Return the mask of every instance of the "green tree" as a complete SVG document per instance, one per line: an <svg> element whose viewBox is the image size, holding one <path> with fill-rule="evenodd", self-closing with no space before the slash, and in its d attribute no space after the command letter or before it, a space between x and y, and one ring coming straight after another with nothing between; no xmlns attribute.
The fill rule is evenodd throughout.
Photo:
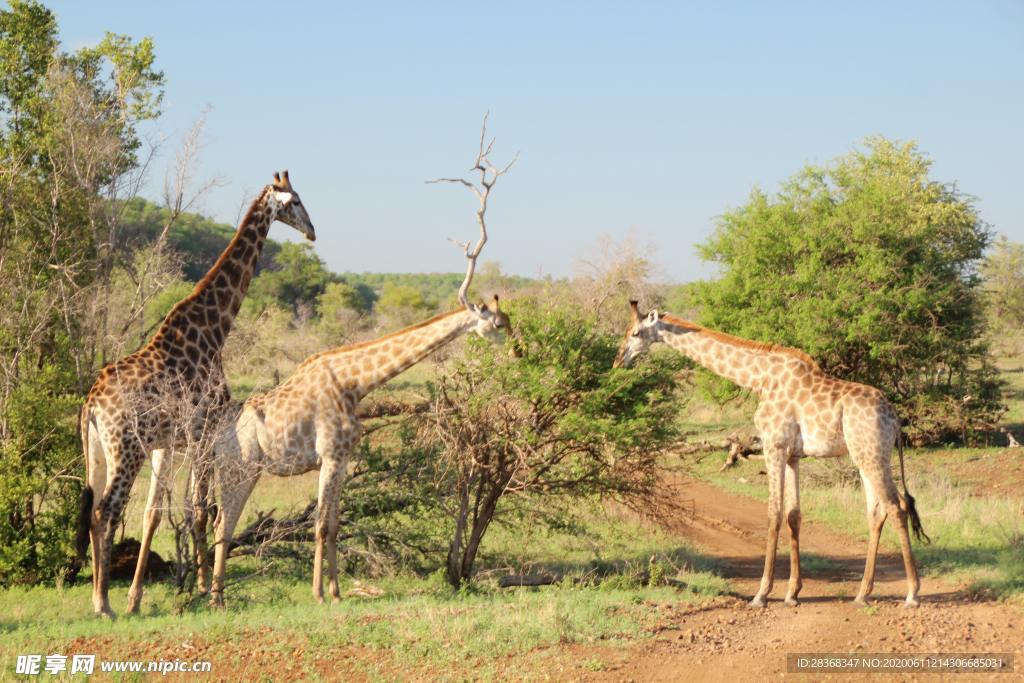
<svg viewBox="0 0 1024 683"><path fill-rule="evenodd" d="M557 509L557 503L590 496L607 496L652 513L667 502L659 496L659 447L675 439L675 420L680 408L674 377L682 362L678 354L659 354L635 370L610 370L620 338L597 331L594 318L573 307L521 298L509 306L522 357L510 358L507 350L471 336L463 353L434 385L434 411L421 439L425 447L435 443L443 458L440 468L450 495L443 497L454 525L447 561L447 579L455 586L471 578L473 564L490 523L499 518L499 502L507 513L515 509L515 501L543 495L546 509Z"/></svg>
<svg viewBox="0 0 1024 683"><path fill-rule="evenodd" d="M402 326L412 324L429 315L435 310L436 303L426 300L421 290L413 286L386 281L383 286L379 297L375 303L375 311L379 316L387 321L388 326Z"/></svg>
<svg viewBox="0 0 1024 683"><path fill-rule="evenodd" d="M320 319L320 324L330 339L335 340L342 337L351 332L360 315L363 302L356 288L344 282L331 282L326 285L324 290L317 300L317 313Z"/></svg>
<svg viewBox="0 0 1024 683"><path fill-rule="evenodd" d="M254 278L246 299L248 307L259 310L274 302L297 313L301 310L311 311L329 283L338 280L337 276L327 270L322 260L308 243L282 243L273 265Z"/></svg>
<svg viewBox="0 0 1024 683"><path fill-rule="evenodd" d="M746 337L798 347L811 354L831 374L877 386L898 403L914 441L970 437L975 430L990 428L1001 410L998 384L982 334L981 286L977 270L991 233L972 203L952 186L929 178L930 160L912 144L900 144L881 138L870 138L865 147L822 167L808 166L786 182L774 198L756 189L746 204L721 216L715 233L701 248L702 257L719 265L721 278L700 284L694 292L704 325ZM717 386L719 396L736 390Z"/></svg>
<svg viewBox="0 0 1024 683"><path fill-rule="evenodd" d="M998 347L1005 352L1017 352L1021 338L1021 331L1024 327L1024 244L1013 242L1004 237L999 237L982 265L981 271L984 282L984 298L989 331Z"/></svg>
<svg viewBox="0 0 1024 683"><path fill-rule="evenodd" d="M0 190L0 324L0 585L51 578L68 554L82 463L74 408L94 375L97 339L89 313L100 283L111 274L114 264L109 216L110 197L137 165L137 122L158 116L164 76L153 69L152 43L109 34L99 45L72 53L60 52L54 15L37 1L13 0L0 13Z"/></svg>

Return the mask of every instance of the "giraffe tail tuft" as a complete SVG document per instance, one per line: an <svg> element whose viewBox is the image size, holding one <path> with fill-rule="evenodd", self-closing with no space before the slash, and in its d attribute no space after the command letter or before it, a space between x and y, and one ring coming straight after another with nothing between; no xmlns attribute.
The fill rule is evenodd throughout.
<svg viewBox="0 0 1024 683"><path fill-rule="evenodd" d="M930 537L924 532L920 517L917 511L914 498L908 493L904 486L904 496L906 503L908 515L915 538L920 542L927 544L931 543Z"/></svg>
<svg viewBox="0 0 1024 683"><path fill-rule="evenodd" d="M924 531L916 505L915 500L907 489L904 462L903 434L901 427L898 433L897 440L898 452L900 460L900 471L903 488L903 496L905 501L906 509L910 522L912 531L916 539L920 542L927 544L931 544L931 539Z"/></svg>
<svg viewBox="0 0 1024 683"><path fill-rule="evenodd" d="M90 543L90 529L92 512L94 497L94 493L91 487L87 485L82 488L80 500L80 508L77 523L75 541L75 545L78 561L83 563Z"/></svg>

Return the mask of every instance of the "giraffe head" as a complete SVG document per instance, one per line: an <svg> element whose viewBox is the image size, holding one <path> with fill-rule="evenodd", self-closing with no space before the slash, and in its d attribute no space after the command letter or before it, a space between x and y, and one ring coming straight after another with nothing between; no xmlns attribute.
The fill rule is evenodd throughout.
<svg viewBox="0 0 1024 683"><path fill-rule="evenodd" d="M482 338L496 344L504 344L511 332L511 322L508 314L500 309L499 296L495 295L489 304L471 305L470 310L477 315L477 321L473 328L473 332ZM515 346L512 353L516 355Z"/></svg>
<svg viewBox="0 0 1024 683"><path fill-rule="evenodd" d="M641 315L638 308L638 301L630 300L631 320L624 339L612 367L629 367L637 357L647 352L651 344L661 341L660 330L663 323L659 314L656 310L652 310L646 315Z"/></svg>
<svg viewBox="0 0 1024 683"><path fill-rule="evenodd" d="M288 171L284 170L283 175L274 173L274 183L267 189L266 200L276 219L296 229L312 242L316 239L315 232L308 214L298 195L294 190L290 182Z"/></svg>

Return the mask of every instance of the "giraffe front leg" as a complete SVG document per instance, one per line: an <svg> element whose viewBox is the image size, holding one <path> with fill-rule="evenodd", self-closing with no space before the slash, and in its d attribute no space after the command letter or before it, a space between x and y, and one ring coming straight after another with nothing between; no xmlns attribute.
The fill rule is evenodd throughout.
<svg viewBox="0 0 1024 683"><path fill-rule="evenodd" d="M337 546L338 520L338 511L340 490L345 474L344 458L339 462L335 457L324 461L322 468L319 496L320 514L317 521L318 548L322 548L327 560L328 590L333 601L341 600L338 582ZM322 600L322 577L321 580L321 591L317 599Z"/></svg>
<svg viewBox="0 0 1024 683"><path fill-rule="evenodd" d="M338 512L339 502L337 496L332 496L329 500L326 547L328 566L329 592L334 602L340 601L340 595L338 577L337 540L338 528Z"/></svg>
<svg viewBox="0 0 1024 683"><path fill-rule="evenodd" d="M773 587L778 538L782 519L783 483L785 460L782 450L776 446L769 446L771 441L765 440L764 454L769 486L768 515L768 535L766 549L764 570L759 590L750 603L750 607L765 607L767 598Z"/></svg>
<svg viewBox="0 0 1024 683"><path fill-rule="evenodd" d="M135 573L128 595L127 614L137 614L141 603L144 581L153 537L160 522L168 472L172 469L170 464L171 458L164 449L157 449L152 452L152 468L150 488L144 515L142 538Z"/></svg>
<svg viewBox="0 0 1024 683"><path fill-rule="evenodd" d="M328 496L333 468L331 461L324 461L321 467L318 491L318 500L315 521L315 546L312 590L314 599L320 604L324 603L323 582L323 564L325 547L329 533L328 519L330 502Z"/></svg>
<svg viewBox="0 0 1024 683"><path fill-rule="evenodd" d="M785 471L784 503L785 515L790 531L790 574L785 604L790 607L799 605L798 597L802 584L799 549L799 540L801 520L802 519L799 500L799 458L794 456L790 458Z"/></svg>

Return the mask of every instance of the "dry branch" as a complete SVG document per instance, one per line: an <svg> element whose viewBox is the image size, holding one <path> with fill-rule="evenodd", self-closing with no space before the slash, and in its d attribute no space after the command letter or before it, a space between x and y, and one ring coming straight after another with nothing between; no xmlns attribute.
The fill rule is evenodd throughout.
<svg viewBox="0 0 1024 683"><path fill-rule="evenodd" d="M488 111L484 116L481 132L478 153L470 172L479 172L480 176L478 184L463 178L441 178L425 181L429 184L442 183L460 184L471 190L479 202L476 218L480 231L480 238L471 250L471 239L464 242L449 238L455 244L461 248L468 261L466 274L463 282L459 289L458 296L460 304L469 310L477 312L476 308L468 302L468 290L475 270L477 258L488 239L486 223L486 214L490 192L500 177L507 173L518 158L518 152L507 165L502 168L495 167L489 158L496 138L486 143L487 122L489 115Z"/></svg>

